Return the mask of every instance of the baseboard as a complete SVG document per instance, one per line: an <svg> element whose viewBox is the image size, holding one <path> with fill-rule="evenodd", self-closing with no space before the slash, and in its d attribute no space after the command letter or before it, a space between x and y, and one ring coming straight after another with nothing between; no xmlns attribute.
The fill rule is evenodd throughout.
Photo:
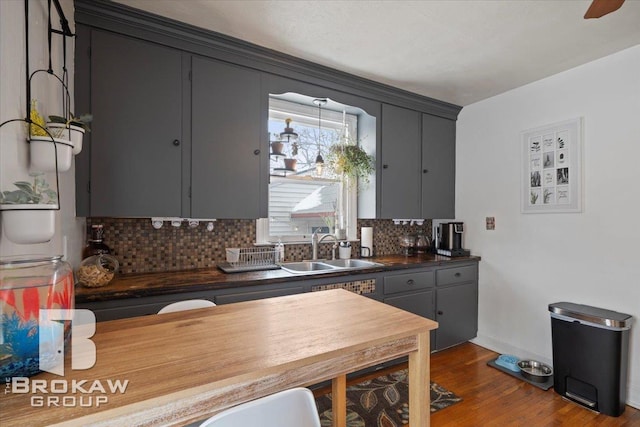
<svg viewBox="0 0 640 427"><path fill-rule="evenodd" d="M521 359L528 359L537 360L552 366L552 359L547 357L530 352L524 349L519 348L494 338L485 336L478 334L479 335L470 342L500 354L508 354L513 355ZM627 386L627 405L640 410L640 385L633 384L629 379Z"/></svg>
<svg viewBox="0 0 640 427"><path fill-rule="evenodd" d="M627 401L627 405L635 408L640 410L640 385L632 384L628 384Z"/></svg>
<svg viewBox="0 0 640 427"><path fill-rule="evenodd" d="M479 335L470 342L500 354L508 354L513 355L521 359L536 360L552 366L552 359L549 357L534 353L524 349L516 347L505 342L490 337Z"/></svg>

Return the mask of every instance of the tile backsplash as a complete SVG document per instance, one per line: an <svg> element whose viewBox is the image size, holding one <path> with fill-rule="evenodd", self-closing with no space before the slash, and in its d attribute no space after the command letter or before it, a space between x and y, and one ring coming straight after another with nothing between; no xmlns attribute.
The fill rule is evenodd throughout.
<svg viewBox="0 0 640 427"><path fill-rule="evenodd" d="M104 224L104 241L111 249L120 262L120 270L121 274L173 271L212 267L226 258L225 247L252 247L255 241L256 227L256 220L219 220L215 222L213 231L207 231L205 222L200 224L195 228L191 228L184 222L181 227L176 228L167 223L159 230L154 229L149 218L87 218L87 228L94 224ZM423 233L431 239L431 220L426 220L422 226L414 225L395 225L392 220L358 220L358 238L360 238L360 228L369 226L373 227L374 256L397 254L401 251L398 241L401 235ZM286 244L285 249L285 260L290 261L311 259L311 244ZM331 243L322 243L319 249L319 258L331 257ZM359 243L355 242L352 246L352 256L356 258L359 253Z"/></svg>

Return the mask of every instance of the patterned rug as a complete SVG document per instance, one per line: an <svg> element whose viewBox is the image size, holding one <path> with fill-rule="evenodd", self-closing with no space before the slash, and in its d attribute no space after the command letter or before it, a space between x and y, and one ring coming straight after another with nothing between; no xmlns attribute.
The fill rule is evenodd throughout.
<svg viewBox="0 0 640 427"><path fill-rule="evenodd" d="M408 424L409 419L407 370L401 370L385 376L381 376L352 386L347 387L347 427L398 427ZM431 414L463 400L453 393L432 382L430 394L431 398ZM316 402L320 416L322 426L332 426L331 393L316 398Z"/></svg>

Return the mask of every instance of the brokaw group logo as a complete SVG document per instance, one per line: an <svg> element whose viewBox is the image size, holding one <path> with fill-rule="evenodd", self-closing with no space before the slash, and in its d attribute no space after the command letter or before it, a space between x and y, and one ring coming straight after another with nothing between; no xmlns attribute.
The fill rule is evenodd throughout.
<svg viewBox="0 0 640 427"><path fill-rule="evenodd" d="M81 309L74 310L40 309L38 331L39 337L39 370L63 377L65 373L65 330L64 321L71 321L71 346L70 350L72 370L88 370L96 364L96 347L91 338L95 333L96 320L92 311ZM125 393L129 381L117 379L98 380L54 379L53 380L22 377L12 377L7 383L4 393L31 394L31 407L52 407L56 406L69 407L98 407L109 402L109 395Z"/></svg>

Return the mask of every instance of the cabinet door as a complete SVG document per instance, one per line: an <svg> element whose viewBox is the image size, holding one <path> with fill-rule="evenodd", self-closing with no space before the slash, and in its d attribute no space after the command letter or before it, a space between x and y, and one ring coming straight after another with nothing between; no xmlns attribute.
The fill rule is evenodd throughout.
<svg viewBox="0 0 640 427"><path fill-rule="evenodd" d="M90 216L181 216L182 172L181 162L182 152L182 55L180 51L155 44L93 29L91 43L91 112L95 118L91 126L90 183Z"/></svg>
<svg viewBox="0 0 640 427"><path fill-rule="evenodd" d="M260 152L261 133L267 134L266 122L261 118L261 107L264 103L260 92L260 73L255 71L200 57L192 57L192 153L191 206L192 218L257 218L266 213L267 179L261 167L267 153ZM260 132L264 122L264 132Z"/></svg>
<svg viewBox="0 0 640 427"><path fill-rule="evenodd" d="M439 324L436 336L436 349L441 350L448 347L465 342L477 336L478 312L478 290L477 283L468 283L461 285L457 285L445 288L437 289L436 294L436 320Z"/></svg>
<svg viewBox="0 0 640 427"><path fill-rule="evenodd" d="M427 114L422 114L422 177L421 218L455 218L455 121Z"/></svg>
<svg viewBox="0 0 640 427"><path fill-rule="evenodd" d="M417 292L401 296L387 297L384 298L384 303L388 304L393 306L430 319L435 320L434 305L434 291L427 291ZM430 349L433 351L436 347L436 330L432 330L430 336Z"/></svg>
<svg viewBox="0 0 640 427"><path fill-rule="evenodd" d="M421 218L420 196L421 116L419 112L386 104L382 104L382 111L381 186L379 195L380 211L380 218Z"/></svg>

